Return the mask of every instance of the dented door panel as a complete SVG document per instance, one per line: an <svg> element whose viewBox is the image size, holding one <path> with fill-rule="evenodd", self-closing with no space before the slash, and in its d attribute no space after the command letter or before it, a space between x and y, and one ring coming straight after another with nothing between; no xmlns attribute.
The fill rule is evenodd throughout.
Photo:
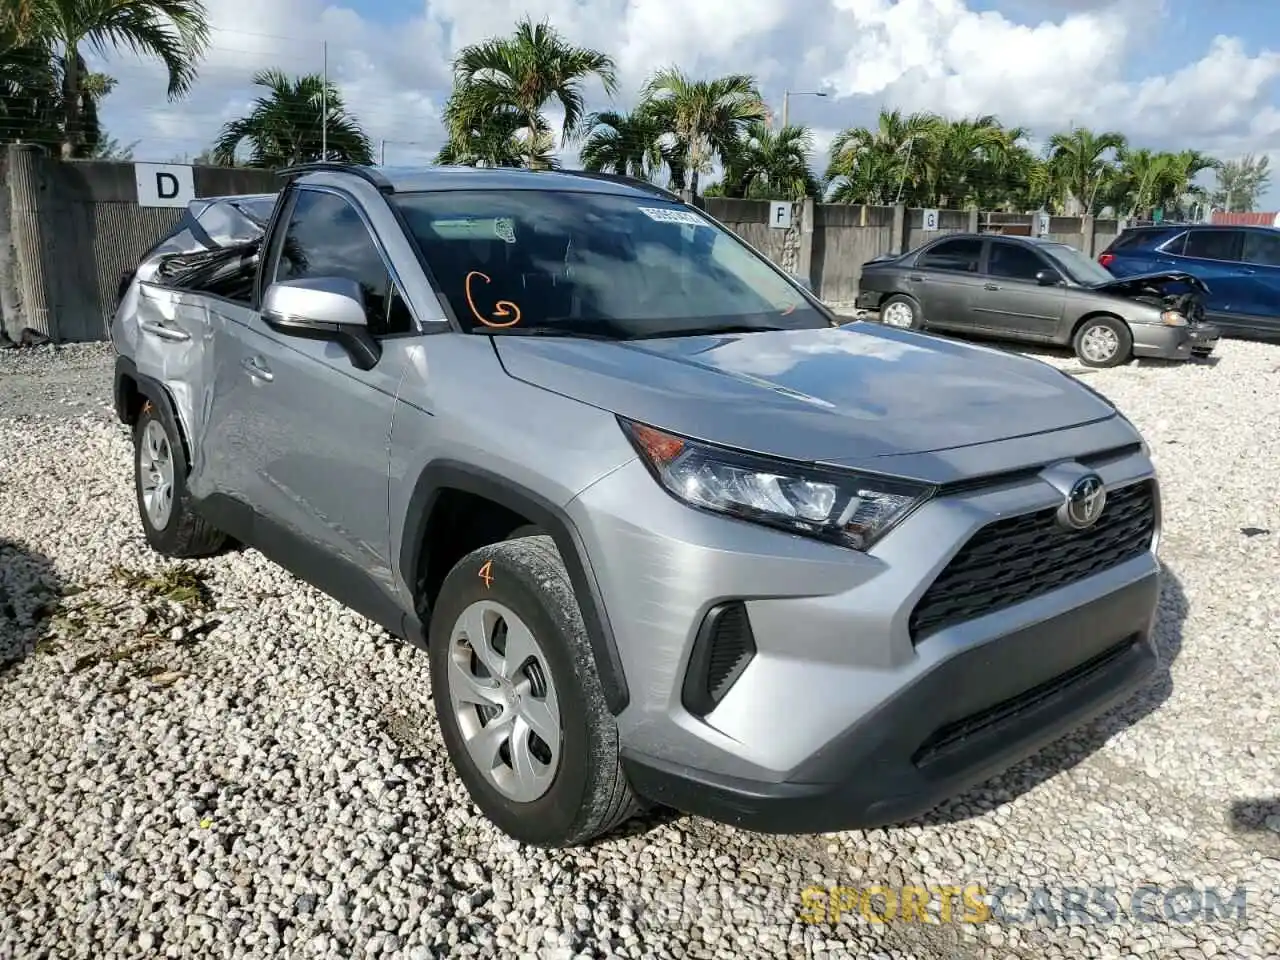
<svg viewBox="0 0 1280 960"><path fill-rule="evenodd" d="M148 282L136 282L132 287L118 315L118 334L127 355L132 357L139 373L165 385L173 400L183 431L189 439L202 434L206 394L210 387L215 358L215 342L205 296L192 291L177 290Z"/></svg>
<svg viewBox="0 0 1280 960"><path fill-rule="evenodd" d="M254 386L244 375L243 365L251 349L245 340L249 322L257 314L250 306L210 296L206 302L213 348L202 404L201 428L189 483L193 495L203 499L215 494L227 495L246 505L255 505L248 495L252 483L254 450L258 440L257 426L245 418L254 410L254 403L245 403L242 393Z"/></svg>

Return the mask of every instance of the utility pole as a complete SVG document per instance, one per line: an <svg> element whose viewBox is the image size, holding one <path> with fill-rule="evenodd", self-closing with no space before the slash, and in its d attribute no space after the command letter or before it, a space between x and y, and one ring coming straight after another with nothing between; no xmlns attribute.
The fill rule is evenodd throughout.
<svg viewBox="0 0 1280 960"><path fill-rule="evenodd" d="M324 43L324 69L323 80L324 86L320 88L320 160L329 160L329 43L327 39Z"/></svg>

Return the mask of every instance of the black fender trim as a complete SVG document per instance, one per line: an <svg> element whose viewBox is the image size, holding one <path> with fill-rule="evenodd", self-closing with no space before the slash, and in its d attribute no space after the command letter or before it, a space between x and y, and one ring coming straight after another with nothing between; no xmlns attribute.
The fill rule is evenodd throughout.
<svg viewBox="0 0 1280 960"><path fill-rule="evenodd" d="M182 423L170 393L161 382L138 372L136 365L132 360L119 354L115 362L115 370L113 396L116 415L122 424L132 425L133 419L129 411L128 394L125 388L125 378L132 380L139 394L159 406L164 406L176 425L182 428Z"/></svg>
<svg viewBox="0 0 1280 960"><path fill-rule="evenodd" d="M113 395L116 415L121 423L132 428L134 420L129 408L129 397L124 385L126 377L135 383L137 393L162 408L177 430L189 470L193 461L192 441L186 435L187 426L180 416L172 396L163 383L151 377L139 373L134 362L123 355L116 355Z"/></svg>
<svg viewBox="0 0 1280 960"><path fill-rule="evenodd" d="M139 374L133 361L121 355L116 355L113 382L113 400L116 417L121 423L130 424L131 420L129 413L128 396L125 386L126 379L132 380L139 392L143 392L142 378Z"/></svg>
<svg viewBox="0 0 1280 960"><path fill-rule="evenodd" d="M615 638L608 619L603 598L580 533L564 510L550 501L521 487L493 472L457 461L439 460L428 464L419 477L409 503L399 561L404 582L416 590L416 574L426 548L426 533L432 510L441 491L452 488L486 498L524 516L552 536L564 562L581 609L608 707L613 715L618 715L629 704L629 693Z"/></svg>

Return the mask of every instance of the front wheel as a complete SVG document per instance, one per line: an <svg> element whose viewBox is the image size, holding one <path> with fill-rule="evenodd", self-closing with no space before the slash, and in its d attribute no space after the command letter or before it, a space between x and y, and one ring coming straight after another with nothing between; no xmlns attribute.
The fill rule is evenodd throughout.
<svg viewBox="0 0 1280 960"><path fill-rule="evenodd" d="M639 812L640 805L622 770L616 724L606 705L584 623L565 567L552 538L541 534L487 545L461 559L444 581L430 621L429 652L433 699L443 738L451 761L481 812L506 834L521 842L542 847L581 845Z"/></svg>
<svg viewBox="0 0 1280 960"><path fill-rule="evenodd" d="M216 553L226 542L226 537L193 511L186 485L188 466L177 426L163 410L148 399L134 424L135 493L140 518L147 541L152 548L164 556L178 558L194 558Z"/></svg>
<svg viewBox="0 0 1280 960"><path fill-rule="evenodd" d="M1074 352L1084 365L1096 368L1114 367L1128 361L1132 351L1132 336L1126 324L1116 318L1104 316L1088 319L1079 327L1074 338Z"/></svg>

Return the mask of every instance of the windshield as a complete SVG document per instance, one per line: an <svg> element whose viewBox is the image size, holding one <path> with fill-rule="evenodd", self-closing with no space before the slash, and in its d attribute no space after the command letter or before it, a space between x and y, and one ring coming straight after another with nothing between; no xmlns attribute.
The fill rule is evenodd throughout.
<svg viewBox="0 0 1280 960"><path fill-rule="evenodd" d="M400 194L393 197L438 284L465 331L480 333L562 333L631 338L742 330L827 327L831 323L794 285L727 231L687 207L658 198L567 191L485 190Z"/></svg>
<svg viewBox="0 0 1280 960"><path fill-rule="evenodd" d="M1082 285L1096 285L1114 281L1116 277L1095 261L1076 248L1066 244L1056 243L1045 243L1042 248L1051 258L1055 260L1071 279Z"/></svg>

